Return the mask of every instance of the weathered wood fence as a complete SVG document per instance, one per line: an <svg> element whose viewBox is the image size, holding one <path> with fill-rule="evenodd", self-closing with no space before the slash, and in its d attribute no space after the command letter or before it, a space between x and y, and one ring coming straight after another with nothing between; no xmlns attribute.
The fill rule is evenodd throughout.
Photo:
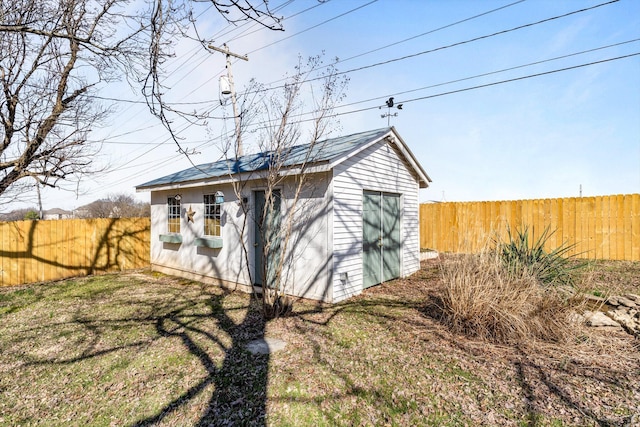
<svg viewBox="0 0 640 427"><path fill-rule="evenodd" d="M459 202L420 204L420 247L446 252L477 252L491 244L492 239L506 237L507 225L513 230L528 227L532 239L536 239L547 227L554 233L547 242L549 250L563 244L576 244L572 252L584 258L640 261L640 194L592 197L486 202ZM150 218L124 218L120 219L104 219L0 222L0 287L47 281L101 272L145 267L150 263Z"/></svg>
<svg viewBox="0 0 640 427"><path fill-rule="evenodd" d="M150 219L145 218L82 219L64 220L0 222L0 286L8 286L47 281L102 272L145 267L149 265Z"/></svg>
<svg viewBox="0 0 640 427"><path fill-rule="evenodd" d="M547 249L552 249L562 244L575 245L571 253L583 258L640 261L640 194L574 198L483 202L455 202L420 204L420 236L421 248L429 248L444 252L477 252L491 244L492 238L506 238L507 225L513 230L528 227L531 238L537 239L547 227L553 234L547 242Z"/></svg>

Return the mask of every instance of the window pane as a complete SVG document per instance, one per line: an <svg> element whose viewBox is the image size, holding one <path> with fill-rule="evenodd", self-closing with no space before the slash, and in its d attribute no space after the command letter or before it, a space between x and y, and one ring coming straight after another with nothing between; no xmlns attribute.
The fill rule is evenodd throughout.
<svg viewBox="0 0 640 427"><path fill-rule="evenodd" d="M208 195L204 195L204 235L211 236L221 236L221 205L216 203L215 202L215 195L210 194Z"/></svg>
<svg viewBox="0 0 640 427"><path fill-rule="evenodd" d="M180 233L180 220L181 206L180 201L175 199L175 197L168 197L168 218L167 231L170 233Z"/></svg>

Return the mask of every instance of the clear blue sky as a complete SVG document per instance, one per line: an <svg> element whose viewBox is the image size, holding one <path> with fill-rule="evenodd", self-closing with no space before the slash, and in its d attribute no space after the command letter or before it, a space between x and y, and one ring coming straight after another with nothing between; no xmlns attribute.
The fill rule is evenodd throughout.
<svg viewBox="0 0 640 427"><path fill-rule="evenodd" d="M345 106L338 109L342 135L387 126L379 108L390 95L405 106L391 121L433 180L430 188L421 191L421 201L497 200L564 197L587 196L640 192L640 55L470 90L465 89L639 53L640 35L640 0L623 0L563 17L558 16L595 6L605 1L579 0L478 1L462 0L332 0L283 21L285 32L273 32L250 25L234 29L221 22L209 21L200 34L210 32L217 46L227 41L232 51L249 56L249 62L235 61L233 69L237 87L241 90L253 78L267 84L278 80L294 66L298 57L325 53L325 58L339 57L338 71L347 71L350 79ZM43 207L71 209L112 193L134 193L134 186L191 166L158 123L140 104L104 101L115 109L103 129L97 129L91 138L105 140L98 164L109 166L107 172L83 181L81 197L60 190L44 190ZM193 108L211 108L219 104L217 78L224 70L223 54L196 54L187 45L179 47L169 67L172 72L167 96L179 102L194 102ZM200 153L191 156L196 164L218 160L221 155L216 136L233 130L233 120L211 120L209 129L190 127L182 133L185 148ZM319 3L314 0L270 0L271 8L290 3L276 13L287 18ZM127 86L104 87L102 96L141 101L140 97ZM149 193L136 194L137 199L148 200ZM577 53L616 44L611 47L586 53Z"/></svg>

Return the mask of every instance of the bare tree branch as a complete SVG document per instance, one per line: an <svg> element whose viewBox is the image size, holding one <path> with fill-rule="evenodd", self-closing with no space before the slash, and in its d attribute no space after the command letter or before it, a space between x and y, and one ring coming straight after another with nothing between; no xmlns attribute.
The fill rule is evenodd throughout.
<svg viewBox="0 0 640 427"><path fill-rule="evenodd" d="M188 153L180 146L178 134L173 127L175 118L189 119L192 123L204 123L207 114L195 112L183 112L166 102L164 96L167 89L163 83L166 76L162 66L180 40L191 37L184 28L198 25L191 12L196 0L146 0L132 3L127 0L3 0L0 5L0 199L14 201L15 192L25 192L21 180L32 178L41 185L60 186L65 182L79 182L83 176L96 171L92 163L100 144L89 143L87 137L93 126L103 120L108 112L93 98L99 88L117 81L125 80L134 85L140 84L152 114L160 120L183 154ZM246 20L254 20L271 29L282 29L277 18L271 14L266 0L208 0L213 6L213 14L221 13L229 22L236 23ZM198 40L203 47L202 54L207 55L206 40ZM202 19L209 22L205 14Z"/></svg>
<svg viewBox="0 0 640 427"><path fill-rule="evenodd" d="M313 197L304 197L303 193L313 194L313 186L309 179L308 166L314 162L322 144L332 129L330 119L333 108L344 96L348 79L339 77L334 67L328 67L324 80L313 83L308 83L308 76L323 67L321 57L312 57L305 64L300 61L295 73L284 86L282 93L266 99L259 99L263 106L251 105L252 110L262 112L253 118L275 125L267 127L259 139L259 147L267 167L245 177L233 172L233 160L228 160L230 167L229 172L237 199L241 201L252 188L258 188L264 195L264 207L251 209L248 204L240 203L243 213L243 221L239 229L245 272L251 282L255 283L257 275L262 281L261 291L264 316L270 318L286 314L291 307L291 303L287 296L293 289L289 262L296 257L296 247L302 233L296 231L296 227L309 222L308 213L312 211ZM263 266L261 271L252 270L248 231L255 226L261 242L261 260L255 264ZM316 116L306 135L298 121L292 119L306 103L312 103ZM293 162L294 147L304 146L304 152L295 151L297 161ZM318 92L318 97L305 98L306 94ZM294 175L287 173L290 168L296 168ZM243 130L250 123L243 122Z"/></svg>

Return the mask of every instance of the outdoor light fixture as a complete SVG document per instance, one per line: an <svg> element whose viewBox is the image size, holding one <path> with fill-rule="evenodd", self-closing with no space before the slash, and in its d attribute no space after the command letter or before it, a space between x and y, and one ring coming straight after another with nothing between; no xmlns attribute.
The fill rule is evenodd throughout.
<svg viewBox="0 0 640 427"><path fill-rule="evenodd" d="M222 191L217 191L215 194L215 203L218 204L223 204L224 202L224 193L220 192Z"/></svg>
<svg viewBox="0 0 640 427"><path fill-rule="evenodd" d="M180 201L181 200L181 196L180 194L176 194L174 197L174 198L176 201Z"/></svg>

